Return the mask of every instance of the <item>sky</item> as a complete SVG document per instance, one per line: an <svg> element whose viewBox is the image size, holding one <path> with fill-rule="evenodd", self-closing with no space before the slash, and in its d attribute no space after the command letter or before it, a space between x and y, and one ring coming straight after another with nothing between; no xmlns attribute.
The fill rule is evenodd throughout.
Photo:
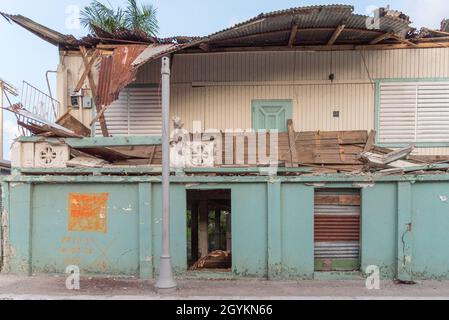
<svg viewBox="0 0 449 320"><path fill-rule="evenodd" d="M159 37L166 37L178 35L193 36L204 36L228 27L256 16L261 13L302 6L339 3L353 5L357 14L368 14L376 7L383 7L390 5L391 9L402 11L411 17L414 26L418 28L424 26L438 29L443 18L449 18L449 7L446 0L392 0L388 1L374 0L358 0L348 1L340 0L330 1L264 0L142 0L140 1L153 4L157 9L160 30ZM15 24L10 24L0 16L0 77L20 89L23 79L44 91L48 92L44 73L49 70L55 70L58 63L58 51L56 47L42 40ZM12 14L19 14L23 15L64 34L72 34L79 37L87 34L87 30L77 24L73 18L77 8L82 8L90 3L90 0L0 0L0 11ZM14 136L18 134L14 117L5 111L4 120L4 155L7 160L10 155L10 144ZM104 0L114 6L125 4L126 0ZM51 75L52 92L56 92L54 75Z"/></svg>

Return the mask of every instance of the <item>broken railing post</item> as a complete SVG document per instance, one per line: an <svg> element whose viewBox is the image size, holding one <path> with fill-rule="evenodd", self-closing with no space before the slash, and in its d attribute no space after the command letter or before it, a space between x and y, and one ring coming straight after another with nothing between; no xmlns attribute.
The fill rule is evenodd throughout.
<svg viewBox="0 0 449 320"><path fill-rule="evenodd" d="M163 57L162 60L161 76L162 84L162 196L162 250L160 260L159 277L155 287L159 293L170 293L176 290L177 286L173 276L170 252L170 232L169 228L170 224L170 180L169 138L169 129L170 123L169 118L170 96L170 61L169 57Z"/></svg>

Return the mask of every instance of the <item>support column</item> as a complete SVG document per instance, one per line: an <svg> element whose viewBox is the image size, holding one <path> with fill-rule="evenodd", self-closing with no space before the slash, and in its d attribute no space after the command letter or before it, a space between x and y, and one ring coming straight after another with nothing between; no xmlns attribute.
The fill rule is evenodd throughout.
<svg viewBox="0 0 449 320"><path fill-rule="evenodd" d="M207 200L200 200L199 209L199 245L200 257L205 257L208 253L208 205Z"/></svg>
<svg viewBox="0 0 449 320"><path fill-rule="evenodd" d="M151 201L152 185L149 183L140 183L139 186L139 274L141 279L149 279L153 278L153 268L152 245L152 205Z"/></svg>
<svg viewBox="0 0 449 320"><path fill-rule="evenodd" d="M231 227L232 223L232 214L230 211L229 214L226 215L226 251L232 252L232 235L231 231L232 231Z"/></svg>
<svg viewBox="0 0 449 320"><path fill-rule="evenodd" d="M412 281L413 278L412 273L412 262L413 240L412 209L412 187L410 182L398 182L398 199L397 222L397 264L396 275L398 280L407 281Z"/></svg>
<svg viewBox="0 0 449 320"><path fill-rule="evenodd" d="M221 211L220 209L216 209L215 212L215 221L214 225L215 229L214 235L215 249L218 250L220 249L220 240L221 230Z"/></svg>
<svg viewBox="0 0 449 320"><path fill-rule="evenodd" d="M171 293L177 289L177 285L173 277L172 265L170 251L170 148L169 144L170 126L170 121L169 117L170 113L170 61L169 57L163 57L162 60L161 74L162 92L162 126L162 248L160 262L159 278L155 286L156 290L160 293Z"/></svg>
<svg viewBox="0 0 449 320"><path fill-rule="evenodd" d="M271 279L279 277L282 271L281 265L282 263L282 254L281 231L281 183L279 180L276 180L268 182L268 228L267 232L268 238L268 278Z"/></svg>
<svg viewBox="0 0 449 320"><path fill-rule="evenodd" d="M192 203L191 212L191 256L193 261L196 262L199 258L198 237L198 208L199 210L198 201L196 200Z"/></svg>

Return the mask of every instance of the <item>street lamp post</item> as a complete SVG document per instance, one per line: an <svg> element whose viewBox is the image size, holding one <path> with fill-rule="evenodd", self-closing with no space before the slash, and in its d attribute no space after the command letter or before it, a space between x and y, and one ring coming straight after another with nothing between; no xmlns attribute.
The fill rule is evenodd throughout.
<svg viewBox="0 0 449 320"><path fill-rule="evenodd" d="M162 250L160 260L159 277L154 289L159 293L169 293L173 292L178 288L173 276L170 251L170 241L169 236L170 232L169 228L170 224L170 167L170 163L169 154L170 150L169 141L169 132L170 122L169 118L170 98L170 57L163 57L162 60L161 76L162 86L162 192L163 196L162 201Z"/></svg>

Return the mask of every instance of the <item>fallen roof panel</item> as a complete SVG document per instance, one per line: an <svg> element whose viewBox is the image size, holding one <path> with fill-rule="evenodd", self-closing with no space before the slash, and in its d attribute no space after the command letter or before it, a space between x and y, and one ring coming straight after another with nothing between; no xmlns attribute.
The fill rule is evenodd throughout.
<svg viewBox="0 0 449 320"><path fill-rule="evenodd" d="M54 45L74 45L78 44L78 40L72 35L65 35L58 32L54 30L40 24L28 18L21 15L11 15L6 13L0 12L0 15L4 17L8 22L14 22L29 31L36 35L42 39Z"/></svg>
<svg viewBox="0 0 449 320"><path fill-rule="evenodd" d="M97 91L97 103L102 106L108 106L114 101L118 99L119 92L127 85L135 80L137 69L132 66L133 63L136 59L147 47L146 45L123 45L115 48L113 54L109 56L102 57L99 75L99 81Z"/></svg>

